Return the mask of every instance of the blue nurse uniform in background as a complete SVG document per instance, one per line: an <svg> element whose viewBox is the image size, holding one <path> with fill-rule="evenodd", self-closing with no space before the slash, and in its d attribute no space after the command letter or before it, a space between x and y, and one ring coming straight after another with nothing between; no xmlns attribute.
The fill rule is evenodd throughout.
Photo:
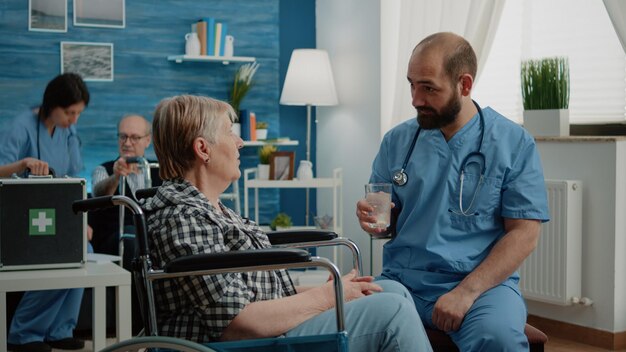
<svg viewBox="0 0 626 352"><path fill-rule="evenodd" d="M447 142L439 129L427 130L422 129L406 168L408 182L403 186L393 185L392 200L399 211L394 238L384 245L382 277L399 281L410 290L425 326L434 328L431 317L434 305L438 298L455 287L485 259L498 240L505 235L504 218L548 221L549 217L543 172L534 140L523 128L488 107L483 112L485 122L484 141L481 151L485 155L486 167L484 181L479 185L482 160L472 157L466 168L462 199L463 213L459 207L460 168L464 158L470 153L478 151L481 131L480 117L478 113ZM493 336L506 335L510 343L506 350L528 350L528 343L524 334L527 311L518 286L519 277L517 271L501 284L483 293L474 303L467 313L459 330L449 333L461 350L476 350L487 330ZM393 174L401 168L418 126L416 119L411 119L394 128L385 135L378 154L374 161L370 182L392 182Z"/></svg>
<svg viewBox="0 0 626 352"><path fill-rule="evenodd" d="M67 128L56 127L51 137L43 123L39 123L37 115L30 110L21 114L0 132L0 165L11 163L27 157L33 157L47 162L54 170L57 177L67 176L77 176L82 167L82 160L80 154L80 143L73 127ZM20 301L10 326L8 338L8 344L23 344L39 341L57 341L73 336L73 330L76 325L84 289L72 289L37 291L27 291Z"/></svg>

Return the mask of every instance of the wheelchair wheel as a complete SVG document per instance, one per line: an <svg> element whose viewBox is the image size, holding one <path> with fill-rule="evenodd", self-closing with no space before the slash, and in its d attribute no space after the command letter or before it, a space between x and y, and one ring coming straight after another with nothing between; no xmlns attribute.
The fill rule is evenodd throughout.
<svg viewBox="0 0 626 352"><path fill-rule="evenodd" d="M115 352L138 351L146 349L165 349L168 351L193 352L215 352L215 350L200 344L182 339L162 336L147 336L143 337L137 337L114 344L103 349L99 352Z"/></svg>

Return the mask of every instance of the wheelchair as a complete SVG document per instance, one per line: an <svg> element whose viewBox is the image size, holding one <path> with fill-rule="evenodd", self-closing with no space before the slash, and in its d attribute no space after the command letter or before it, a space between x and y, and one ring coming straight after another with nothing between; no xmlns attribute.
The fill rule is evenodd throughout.
<svg viewBox="0 0 626 352"><path fill-rule="evenodd" d="M177 258L162 268L154 268L149 256L146 225L143 211L135 201L125 196L105 196L73 202L73 212L83 212L122 205L131 210L136 228L135 242L137 255L133 261L132 269L146 336L123 341L106 348L105 352L132 351L148 348L165 348L169 350L190 351L310 351L314 349L325 351L348 351L348 341L343 312L343 290L340 271L329 259L312 256L307 250L299 248L275 248L194 255ZM281 337L225 342L215 342L202 345L176 338L158 336L155 302L152 283L156 280L194 275L206 275L310 267L321 267L329 271L333 278L336 305L335 310L336 316L337 332L332 334L298 337ZM337 238L336 234L325 233L325 238L331 238L335 243L351 247L355 256L354 263L360 268L360 257L357 247L351 241ZM311 242L303 243L301 238L293 244L300 247L314 247L319 241L323 245L332 245L322 240L319 236L310 234L307 238L314 238ZM277 242L291 242L284 239L288 234L281 233L275 237Z"/></svg>

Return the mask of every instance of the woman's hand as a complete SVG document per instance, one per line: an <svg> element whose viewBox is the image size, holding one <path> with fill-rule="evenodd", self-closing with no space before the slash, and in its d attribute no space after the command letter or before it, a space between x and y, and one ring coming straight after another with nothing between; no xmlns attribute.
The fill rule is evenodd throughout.
<svg viewBox="0 0 626 352"><path fill-rule="evenodd" d="M344 302L348 302L371 294L375 292L382 292L382 287L372 282L375 279L371 276L357 276L356 270L353 269L350 273L342 277L343 290L344 298ZM335 303L334 285L331 279L330 281L318 288L320 289L323 303L322 311L324 311L335 307Z"/></svg>
<svg viewBox="0 0 626 352"><path fill-rule="evenodd" d="M26 158L22 159L23 170L30 170L30 174L40 176L45 176L49 174L49 170L48 163L31 157Z"/></svg>

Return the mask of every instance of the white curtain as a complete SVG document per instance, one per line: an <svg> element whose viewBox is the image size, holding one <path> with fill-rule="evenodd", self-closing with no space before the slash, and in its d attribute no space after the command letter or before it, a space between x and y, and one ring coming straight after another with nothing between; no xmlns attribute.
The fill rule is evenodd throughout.
<svg viewBox="0 0 626 352"><path fill-rule="evenodd" d="M453 32L462 36L470 42L477 54L479 63L477 76L479 76L492 44L502 11L505 0L469 0L465 1L451 0L432 1L428 0L396 0L396 5L385 8L387 1L382 2L381 17L381 39L383 50L388 50L392 52L383 53L381 63L382 86L381 121L381 136L392 127L416 114L411 104L409 86L406 80L406 71L410 55L416 44L426 36L436 32L447 31ZM390 74L394 78L385 80ZM386 20L385 16L396 20ZM393 28L385 27L389 25Z"/></svg>
<svg viewBox="0 0 626 352"><path fill-rule="evenodd" d="M626 53L626 1L620 0L604 0L604 4L622 46Z"/></svg>

